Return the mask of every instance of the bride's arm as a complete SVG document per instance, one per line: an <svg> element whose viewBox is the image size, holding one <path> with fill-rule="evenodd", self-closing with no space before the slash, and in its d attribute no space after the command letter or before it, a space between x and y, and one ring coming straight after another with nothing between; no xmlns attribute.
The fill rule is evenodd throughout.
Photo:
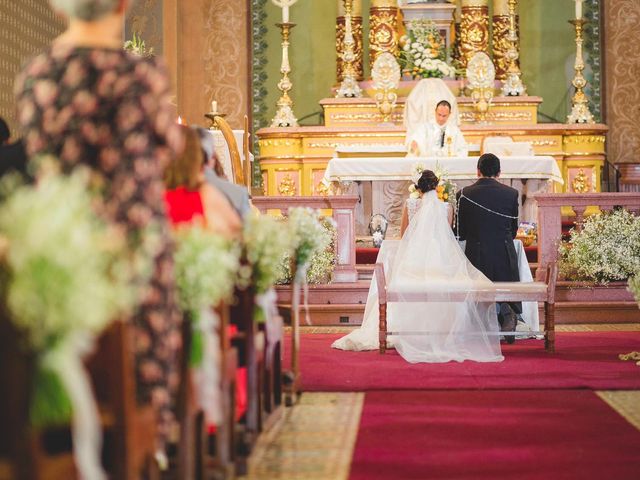
<svg viewBox="0 0 640 480"><path fill-rule="evenodd" d="M447 202L447 214L448 222L451 227L453 227L453 223L454 213L453 205L451 203Z"/></svg>
<svg viewBox="0 0 640 480"><path fill-rule="evenodd" d="M408 214L406 202L403 207L403 209L401 218L400 233L401 237L403 236L405 231L408 226Z"/></svg>

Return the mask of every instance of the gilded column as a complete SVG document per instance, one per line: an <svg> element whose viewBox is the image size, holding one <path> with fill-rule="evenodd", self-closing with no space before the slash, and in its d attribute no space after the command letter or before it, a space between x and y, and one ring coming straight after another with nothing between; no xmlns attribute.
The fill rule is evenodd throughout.
<svg viewBox="0 0 640 480"><path fill-rule="evenodd" d="M352 27L352 33L355 43L355 51L356 59L354 63L358 81L364 80L363 55L363 28L362 5L362 0L353 0ZM336 68L337 84L343 81L343 68L342 53L344 49L345 23L344 0L337 0L338 6L338 16L336 20L336 43L337 63Z"/></svg>
<svg viewBox="0 0 640 480"><path fill-rule="evenodd" d="M505 56L510 47L510 43L507 38L509 31L509 11L508 0L493 0L492 35L492 42L493 58L496 71L496 79L503 80L506 78L506 74L509 67L509 63ZM516 48L519 52L519 17L517 14L515 20L518 39L516 43ZM519 67L519 59L515 61Z"/></svg>
<svg viewBox="0 0 640 480"><path fill-rule="evenodd" d="M460 42L461 56L460 60L462 68L466 68L468 60L477 52L482 51L489 54L489 29L488 0L461 0L461 11L462 15L461 20L461 37Z"/></svg>
<svg viewBox="0 0 640 480"><path fill-rule="evenodd" d="M369 51L370 59L370 65L372 65L381 53L389 52L396 56L398 52L398 42L399 38L398 29L398 14L399 12L397 0L371 0L370 13Z"/></svg>

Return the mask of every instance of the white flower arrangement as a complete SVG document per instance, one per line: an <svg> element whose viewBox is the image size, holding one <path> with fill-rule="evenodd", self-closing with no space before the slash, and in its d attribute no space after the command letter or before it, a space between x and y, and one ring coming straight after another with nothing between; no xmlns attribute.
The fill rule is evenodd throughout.
<svg viewBox="0 0 640 480"><path fill-rule="evenodd" d="M36 426L54 425L68 422L76 405L83 403L83 412L91 411L92 394L83 376L82 358L90 349L96 336L109 324L134 306L136 289L131 288L133 272L126 253L125 238L99 219L91 206L98 200L90 198L87 186L88 174L78 168L72 176L43 175L35 186L10 187L7 198L0 207L0 229L5 237L5 253L2 267L6 276L3 293L12 321L24 337L26 349L37 356L34 397L31 406L31 422Z"/></svg>
<svg viewBox="0 0 640 480"><path fill-rule="evenodd" d="M429 20L413 21L408 35L404 35L399 39L400 48L399 61L404 73L408 74L415 78L432 78L455 77L456 73L455 68L446 63L445 43L435 24Z"/></svg>
<svg viewBox="0 0 640 480"><path fill-rule="evenodd" d="M147 49L145 41L141 37L138 33L134 31L131 40L125 41L123 48L128 51L136 55L144 57L151 57L154 55L153 48Z"/></svg>
<svg viewBox="0 0 640 480"><path fill-rule="evenodd" d="M590 216L585 221L581 231L571 230L569 242L562 242L559 247L560 261L560 272L568 278L592 281L605 284L611 281L624 281L640 272L640 218L625 210L616 210L609 213L601 213Z"/></svg>
<svg viewBox="0 0 640 480"><path fill-rule="evenodd" d="M265 292L277 282L282 255L290 255L292 248L292 244L289 229L283 227L283 222L269 215L248 216L245 222L243 236L247 259L252 268L252 281L258 294Z"/></svg>
<svg viewBox="0 0 640 480"><path fill-rule="evenodd" d="M218 305L223 300L227 301L231 299L240 266L240 250L238 246L225 238L210 232L197 225L181 228L176 231L175 274L178 291L179 303L183 311L196 315L202 309Z"/></svg>
<svg viewBox="0 0 640 480"><path fill-rule="evenodd" d="M286 254L281 257L279 275L277 283L284 284L292 282L292 256L295 260L295 267L296 271L306 272L306 280L310 283L317 283L326 282L332 271L336 261L334 250L335 240L337 236L336 227L332 219L321 217L318 211L308 208L290 208L286 223L292 239L292 247L291 254Z"/></svg>

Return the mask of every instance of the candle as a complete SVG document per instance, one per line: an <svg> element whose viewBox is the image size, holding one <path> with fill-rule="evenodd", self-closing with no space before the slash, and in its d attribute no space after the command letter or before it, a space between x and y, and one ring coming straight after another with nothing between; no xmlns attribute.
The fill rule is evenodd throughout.
<svg viewBox="0 0 640 480"><path fill-rule="evenodd" d="M284 5L283 7L282 14L282 22L285 23L289 23L289 7L288 5Z"/></svg>
<svg viewBox="0 0 640 480"><path fill-rule="evenodd" d="M178 116L177 122L179 125L183 125L183 121L181 117L182 116Z"/></svg>
<svg viewBox="0 0 640 480"><path fill-rule="evenodd" d="M577 20L583 19L582 18L582 4L583 0L575 0L575 15Z"/></svg>
<svg viewBox="0 0 640 480"><path fill-rule="evenodd" d="M215 100L211 102L211 110L213 113L217 113L217 100L216 102Z"/></svg>

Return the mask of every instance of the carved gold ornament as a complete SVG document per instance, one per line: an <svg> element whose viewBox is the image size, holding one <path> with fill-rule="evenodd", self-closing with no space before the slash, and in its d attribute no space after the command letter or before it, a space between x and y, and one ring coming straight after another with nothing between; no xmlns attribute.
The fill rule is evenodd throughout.
<svg viewBox="0 0 640 480"><path fill-rule="evenodd" d="M580 168L577 175L574 178L571 185L573 192L578 193L586 193L592 191L592 187L590 182L587 176L582 168Z"/></svg>
<svg viewBox="0 0 640 480"><path fill-rule="evenodd" d="M506 53L510 47L510 43L507 37L509 30L509 25L510 21L508 15L494 15L492 19L492 40L493 56L497 79L501 80L505 79L508 67L508 62L505 57Z"/></svg>
<svg viewBox="0 0 640 480"><path fill-rule="evenodd" d="M325 181L322 180L316 184L315 188L315 192L317 195L326 196L330 194L331 190L330 185L325 182Z"/></svg>
<svg viewBox="0 0 640 480"><path fill-rule="evenodd" d="M386 52L396 55L398 50L398 42L399 38L397 26L397 21L398 9L395 7L370 7L370 14L369 50L370 58L370 64L373 65L380 54Z"/></svg>
<svg viewBox="0 0 640 480"><path fill-rule="evenodd" d="M461 36L460 39L461 63L463 67L466 67L468 61L474 53L482 51L487 52L488 50L489 31L488 6L466 6L462 8L462 15L460 31Z"/></svg>
<svg viewBox="0 0 640 480"><path fill-rule="evenodd" d="M286 174L280 182L278 186L278 192L283 196L294 196L296 193L296 185L293 179L290 174Z"/></svg>
<svg viewBox="0 0 640 480"><path fill-rule="evenodd" d="M401 74L400 67L394 55L388 52L383 52L378 57L374 63L372 71L372 78L374 83L376 104L383 117L383 122L388 122L395 108L397 100L397 95L396 91L400 82Z"/></svg>

